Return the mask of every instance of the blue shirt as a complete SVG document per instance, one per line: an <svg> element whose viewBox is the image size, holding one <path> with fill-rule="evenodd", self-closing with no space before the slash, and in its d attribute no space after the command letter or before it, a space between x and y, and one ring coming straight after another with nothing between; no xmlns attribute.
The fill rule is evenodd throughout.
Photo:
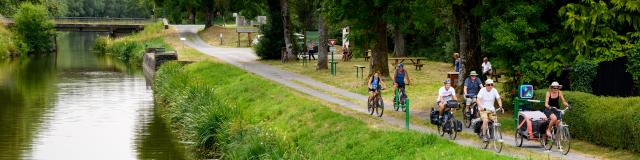
<svg viewBox="0 0 640 160"><path fill-rule="evenodd" d="M479 77L476 77L476 80L474 81L471 80L471 77L469 77L465 79L464 84L467 88L467 94L476 95L477 95L480 89L480 85L482 81Z"/></svg>
<svg viewBox="0 0 640 160"><path fill-rule="evenodd" d="M401 70L399 69L396 71L395 82L399 84L404 84L404 79L406 72L403 71L405 70Z"/></svg>
<svg viewBox="0 0 640 160"><path fill-rule="evenodd" d="M460 70L460 59L456 59L455 62L455 72L459 72Z"/></svg>
<svg viewBox="0 0 640 160"><path fill-rule="evenodd" d="M379 78L376 78L372 77L373 79L371 84L371 88L373 89L377 89L379 82Z"/></svg>

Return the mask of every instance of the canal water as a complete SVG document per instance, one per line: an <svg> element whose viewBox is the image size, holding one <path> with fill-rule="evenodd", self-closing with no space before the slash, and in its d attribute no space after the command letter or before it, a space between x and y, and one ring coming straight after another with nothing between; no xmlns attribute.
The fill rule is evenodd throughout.
<svg viewBox="0 0 640 160"><path fill-rule="evenodd" d="M161 119L154 112L152 92L146 85L140 67L127 65L107 56L92 53L89 49L93 46L98 33L58 33L58 56L36 57L18 60L0 60L0 159L58 159L62 160L83 159L108 159L112 160L133 159L186 159L184 146L180 145Z"/></svg>

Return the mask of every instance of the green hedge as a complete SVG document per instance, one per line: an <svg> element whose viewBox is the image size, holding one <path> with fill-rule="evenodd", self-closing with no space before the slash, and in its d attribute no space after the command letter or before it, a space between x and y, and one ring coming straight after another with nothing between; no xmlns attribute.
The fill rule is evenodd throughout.
<svg viewBox="0 0 640 160"><path fill-rule="evenodd" d="M215 158L226 159L434 159L509 159L486 150L481 150L476 147L464 147L431 134L427 134L381 126L378 120L370 119L368 115L360 114L362 120L336 113L319 102L308 99L303 95L292 92L288 89L227 64L200 62L184 66L171 62L163 65L157 73L154 86L154 95L160 115L168 122L173 131L177 131L183 140L196 142L197 153L209 153L199 159Z"/></svg>
<svg viewBox="0 0 640 160"><path fill-rule="evenodd" d="M599 145L609 146L609 147L626 149L638 152L640 149L640 97L628 97L630 98L596 96L591 94L580 92L564 91L565 98L573 107L564 115L564 120L568 125L573 138L592 142ZM535 96L544 101L546 90L538 90Z"/></svg>

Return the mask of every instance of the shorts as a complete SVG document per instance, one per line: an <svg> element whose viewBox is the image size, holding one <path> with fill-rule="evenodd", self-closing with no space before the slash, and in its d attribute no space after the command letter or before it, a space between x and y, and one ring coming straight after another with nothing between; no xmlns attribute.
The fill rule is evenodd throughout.
<svg viewBox="0 0 640 160"><path fill-rule="evenodd" d="M552 114L556 116L558 120L559 119L563 119L562 118L558 111L553 111L550 109L544 109L543 112L546 116L546 117L550 119L552 117L550 117Z"/></svg>
<svg viewBox="0 0 640 160"><path fill-rule="evenodd" d="M480 116L482 120L489 120L489 117L491 117L491 119L495 122L497 122L497 118L496 114L490 111L480 111L479 114L480 112Z"/></svg>
<svg viewBox="0 0 640 160"><path fill-rule="evenodd" d="M398 84L398 88L400 88L404 89L405 87L405 83L403 83L395 82Z"/></svg>

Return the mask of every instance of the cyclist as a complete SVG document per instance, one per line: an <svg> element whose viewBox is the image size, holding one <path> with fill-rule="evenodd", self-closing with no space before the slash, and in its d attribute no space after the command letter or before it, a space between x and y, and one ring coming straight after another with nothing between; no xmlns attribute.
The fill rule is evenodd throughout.
<svg viewBox="0 0 640 160"><path fill-rule="evenodd" d="M485 135L487 131L489 118L493 119L493 122L497 122L497 118L495 114L496 108L495 110L494 104L495 100L498 99L498 105L499 109L502 109L502 101L498 91L494 87L493 80L489 79L485 81L486 87L482 88L479 92L477 96L477 102L479 110L480 115L482 120L482 139L484 142L488 141L487 137L483 135Z"/></svg>
<svg viewBox="0 0 640 160"><path fill-rule="evenodd" d="M379 76L379 71L375 71L373 75L369 80L368 83L369 91L370 95L369 98L369 102L371 102L372 98L377 94L379 94L380 90L384 88L384 83L380 77Z"/></svg>
<svg viewBox="0 0 640 160"><path fill-rule="evenodd" d="M465 96L470 95L470 96L474 96L478 94L479 90L483 87L481 78L476 77L479 75L475 72L477 71L471 71L470 74L470 76L465 79L464 84L463 92ZM466 101L465 105L466 111L471 111L469 107L470 107L471 103L472 102L471 97L467 97L465 101Z"/></svg>
<svg viewBox="0 0 640 160"><path fill-rule="evenodd" d="M558 119L563 117L558 117L556 116L560 114L557 114L555 110L551 110L551 107L559 107L559 101L562 100L563 104L565 107L569 106L563 95L562 91L560 89L563 87L559 83L555 81L551 83L549 91L547 91L545 101L545 105L546 109L544 111L545 115L549 118L550 118L550 122L546 130L546 135L550 137L551 137L551 133L550 131L553 125L558 125Z"/></svg>
<svg viewBox="0 0 640 160"><path fill-rule="evenodd" d="M405 80L406 78L407 82L406 84L410 84L410 82L411 82L407 71L402 63L401 62L395 70L392 78L394 79L394 84L395 90L396 90L400 89L402 93L400 94L402 95L406 95L405 86Z"/></svg>
<svg viewBox="0 0 640 160"><path fill-rule="evenodd" d="M444 86L439 89L439 93L437 99L437 103L439 106L439 119L442 119L443 111L444 111L444 107L447 101L452 100L458 100L455 93L455 89L452 87L451 86L451 80L449 79L443 80Z"/></svg>

